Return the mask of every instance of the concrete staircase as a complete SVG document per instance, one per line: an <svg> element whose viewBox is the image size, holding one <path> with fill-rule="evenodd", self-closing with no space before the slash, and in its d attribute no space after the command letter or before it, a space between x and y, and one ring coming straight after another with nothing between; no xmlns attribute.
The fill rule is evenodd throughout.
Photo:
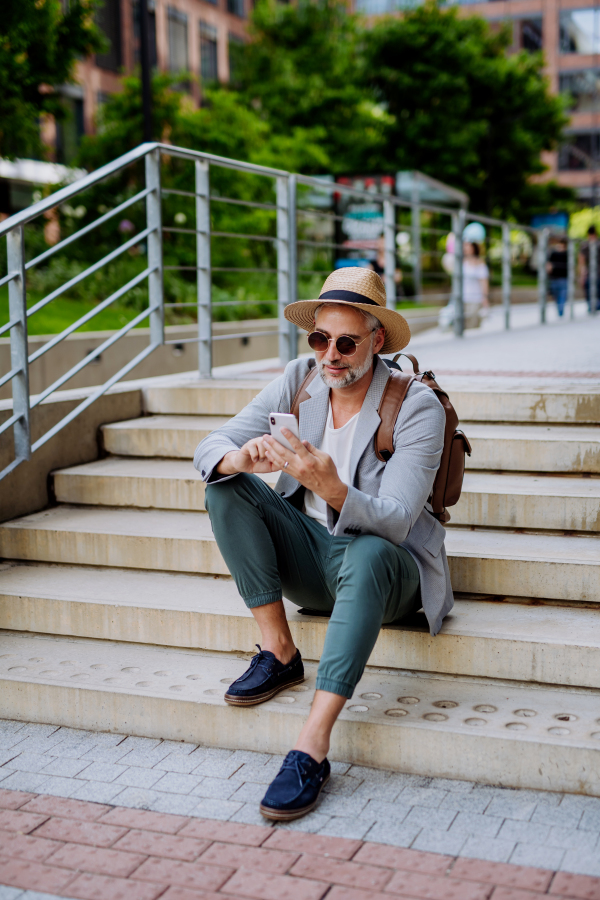
<svg viewBox="0 0 600 900"><path fill-rule="evenodd" d="M430 638L421 615L405 626L383 628L362 682L343 711L331 753L336 758L419 773L526 787L600 794L600 384L570 383L444 378L473 447L461 502L453 511L446 544L458 603L438 636ZM145 389L147 417L103 426L104 459L53 474L57 506L0 526L0 698L0 716L280 753L288 750L311 701L317 665L307 664L307 682L254 709L231 709L222 701L224 687L243 670L259 635L224 566L204 511L204 487L189 461L199 440L249 401L265 382L199 382L181 378L181 383ZM328 621L299 615L289 603L291 628L306 660L318 660Z"/></svg>

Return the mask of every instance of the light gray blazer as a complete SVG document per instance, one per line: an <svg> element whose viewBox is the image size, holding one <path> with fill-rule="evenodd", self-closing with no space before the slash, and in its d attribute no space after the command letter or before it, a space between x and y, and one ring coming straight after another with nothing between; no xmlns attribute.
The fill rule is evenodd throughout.
<svg viewBox="0 0 600 900"><path fill-rule="evenodd" d="M446 414L432 390L418 382L412 382L396 422L394 433L394 453L386 464L375 455L374 437L381 420L377 412L382 394L390 374L387 365L377 358L372 381L360 412L352 448L350 469L351 481L347 497L337 520L332 509L328 507L328 530L332 535L375 534L406 548L414 558L419 569L422 601L432 636L439 631L443 619L453 606L453 597L444 545L445 529L433 516L427 502L441 458ZM281 376L272 382L236 416L201 442L195 452L194 465L206 482L215 483L233 476L221 476L213 471L226 453L239 448L251 438L269 433L268 413L275 411L289 413L294 397L308 370L308 359L298 359L289 363ZM309 398L300 405L299 422L300 437L320 448L328 412L329 390L318 375L308 387ZM290 474L282 472L276 486L279 495L290 498L301 486Z"/></svg>

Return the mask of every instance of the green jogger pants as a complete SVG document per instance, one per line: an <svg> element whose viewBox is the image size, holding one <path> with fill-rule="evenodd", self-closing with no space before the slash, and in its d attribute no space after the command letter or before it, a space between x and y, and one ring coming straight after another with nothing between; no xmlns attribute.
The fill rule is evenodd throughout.
<svg viewBox="0 0 600 900"><path fill-rule="evenodd" d="M316 688L350 698L362 675L382 625L396 622L421 607L418 567L407 550L375 535L351 537L332 536L323 525L299 511L256 476L241 474L231 479L206 486L206 504L217 543L242 598L249 608L279 601L284 596L297 605L331 613L316 683Z"/></svg>

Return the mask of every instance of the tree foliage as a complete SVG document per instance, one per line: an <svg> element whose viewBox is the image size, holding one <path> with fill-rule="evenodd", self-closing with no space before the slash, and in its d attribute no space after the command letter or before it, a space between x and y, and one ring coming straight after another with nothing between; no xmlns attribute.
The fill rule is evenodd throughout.
<svg viewBox="0 0 600 900"><path fill-rule="evenodd" d="M73 0L63 8L62 0L3 0L0 21L0 156L6 157L40 155L43 151L39 127L39 116L46 113L62 119L64 112L61 97L55 88L73 81L73 71L77 58L104 49L104 41L93 19L94 0Z"/></svg>

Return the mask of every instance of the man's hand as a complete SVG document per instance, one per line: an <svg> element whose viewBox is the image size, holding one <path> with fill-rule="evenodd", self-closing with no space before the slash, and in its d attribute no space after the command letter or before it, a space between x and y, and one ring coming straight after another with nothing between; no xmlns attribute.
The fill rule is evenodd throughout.
<svg viewBox="0 0 600 900"><path fill-rule="evenodd" d="M307 441L301 441L288 429L283 427L280 432L289 441L295 452L291 452L270 435L265 435L262 440L266 446L265 455L273 466L273 470L284 470L306 488L325 500L325 502L340 513L349 489L339 478L335 464L330 456L315 448Z"/></svg>
<svg viewBox="0 0 600 900"><path fill-rule="evenodd" d="M240 473L257 474L268 473L279 470L277 466L273 466L271 462L266 456L266 448L263 437L251 439L238 450L227 452L215 469L222 475L232 475Z"/></svg>

